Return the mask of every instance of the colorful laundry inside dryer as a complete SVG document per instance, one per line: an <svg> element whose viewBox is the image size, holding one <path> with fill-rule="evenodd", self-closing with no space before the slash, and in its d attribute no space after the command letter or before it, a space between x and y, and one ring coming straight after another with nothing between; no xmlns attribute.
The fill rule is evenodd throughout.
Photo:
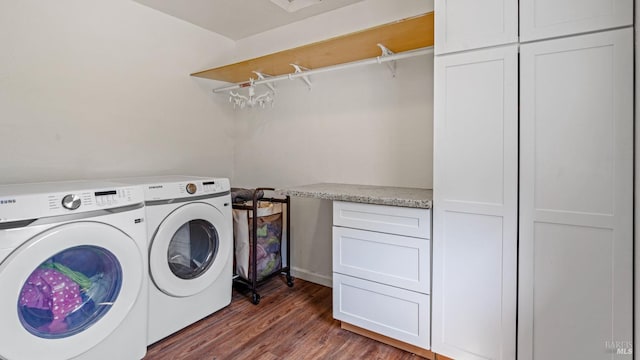
<svg viewBox="0 0 640 360"><path fill-rule="evenodd" d="M71 314L81 306L83 302L80 285L62 272L54 268L40 267L30 275L22 289L19 301L19 306L29 308L36 311L26 312L35 316L39 316L45 319L49 318L50 322L46 325L46 321L42 324L50 333L59 333L67 330L68 324L65 320ZM45 312L39 312L36 310L42 310Z"/></svg>
<svg viewBox="0 0 640 360"><path fill-rule="evenodd" d="M55 262L46 262L41 264L40 268L45 268L54 269L58 271L72 279L76 283L80 286L83 291L87 291L92 285L92 280L90 279L81 272L75 271L68 267L60 263L53 261Z"/></svg>
<svg viewBox="0 0 640 360"><path fill-rule="evenodd" d="M87 329L100 320L109 310L116 301L122 284L122 270L115 256L104 248L93 246L81 245L59 252L42 263L29 274L24 282L17 301L19 319L24 328L32 334L44 339L57 339L72 336Z"/></svg>

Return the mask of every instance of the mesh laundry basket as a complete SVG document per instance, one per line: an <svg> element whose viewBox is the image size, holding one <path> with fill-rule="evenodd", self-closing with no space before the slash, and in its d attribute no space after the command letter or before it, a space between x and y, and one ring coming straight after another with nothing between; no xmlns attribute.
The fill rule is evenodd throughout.
<svg viewBox="0 0 640 360"><path fill-rule="evenodd" d="M252 295L251 300L253 304L258 305L260 301L260 296L257 291L258 285L269 278L274 277L280 274L285 275L287 286L293 287L294 283L290 271L290 200L289 196L276 196L266 197L265 192L275 193L275 189L262 187L254 189L235 188L232 192L233 203L234 243L234 282L241 289L249 289Z"/></svg>
<svg viewBox="0 0 640 360"><path fill-rule="evenodd" d="M256 280L260 281L266 277L282 269L282 253L281 249L283 229L283 204L266 201L258 201L257 218L256 271ZM252 246L254 240L253 227L254 216L252 211L233 209L235 252L235 270L237 275L247 280L252 280Z"/></svg>

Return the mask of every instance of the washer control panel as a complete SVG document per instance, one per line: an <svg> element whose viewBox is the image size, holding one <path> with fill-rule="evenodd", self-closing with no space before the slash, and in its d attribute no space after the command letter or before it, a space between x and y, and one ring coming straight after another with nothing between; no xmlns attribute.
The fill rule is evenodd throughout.
<svg viewBox="0 0 640 360"><path fill-rule="evenodd" d="M0 206L0 222L16 221L21 220L55 216L114 208L131 205L144 202L144 197L141 187L133 186L125 186L119 187L115 186L110 188L78 189L65 189L59 192L53 192L25 193L0 197L9 199Z"/></svg>
<svg viewBox="0 0 640 360"><path fill-rule="evenodd" d="M97 191L87 191L72 193L51 194L48 197L49 210L65 209L71 211L81 208L87 211L123 206L135 203L131 188L119 188L115 189L108 189Z"/></svg>

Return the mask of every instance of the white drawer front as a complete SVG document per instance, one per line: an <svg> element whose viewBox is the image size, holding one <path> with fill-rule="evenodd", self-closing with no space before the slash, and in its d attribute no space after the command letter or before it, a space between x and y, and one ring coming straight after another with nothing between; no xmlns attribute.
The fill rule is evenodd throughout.
<svg viewBox="0 0 640 360"><path fill-rule="evenodd" d="M333 226L333 268L336 272L378 282L427 294L430 292L430 242L429 240Z"/></svg>
<svg viewBox="0 0 640 360"><path fill-rule="evenodd" d="M333 223L334 225L354 228L429 239L430 237L430 209L411 208L381 205L334 201L333 204Z"/></svg>
<svg viewBox="0 0 640 360"><path fill-rule="evenodd" d="M376 283L352 277L334 273L333 278L333 310L334 318L407 343L426 349L430 349L430 326L429 295L422 294Z"/></svg>

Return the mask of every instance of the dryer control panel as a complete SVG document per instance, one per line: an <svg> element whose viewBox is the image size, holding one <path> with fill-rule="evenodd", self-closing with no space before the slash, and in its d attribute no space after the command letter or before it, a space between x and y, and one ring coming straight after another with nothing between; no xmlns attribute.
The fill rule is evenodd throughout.
<svg viewBox="0 0 640 360"><path fill-rule="evenodd" d="M201 180L201 179L148 184L144 188L146 200L148 201L177 199L180 198L187 198L222 193L230 191L230 184L228 179L224 178L215 178L211 179Z"/></svg>

